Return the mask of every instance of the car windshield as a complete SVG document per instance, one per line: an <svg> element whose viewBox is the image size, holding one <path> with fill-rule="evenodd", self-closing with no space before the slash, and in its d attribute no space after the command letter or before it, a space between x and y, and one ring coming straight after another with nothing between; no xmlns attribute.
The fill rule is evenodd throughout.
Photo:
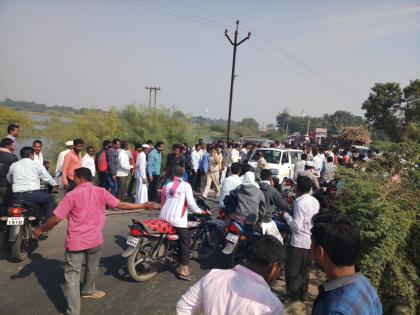
<svg viewBox="0 0 420 315"><path fill-rule="evenodd" d="M279 164L281 156L282 151L270 150L259 150L255 151L251 159L251 161L252 161L256 162L258 157L258 152L263 152L265 160L269 163L275 164Z"/></svg>

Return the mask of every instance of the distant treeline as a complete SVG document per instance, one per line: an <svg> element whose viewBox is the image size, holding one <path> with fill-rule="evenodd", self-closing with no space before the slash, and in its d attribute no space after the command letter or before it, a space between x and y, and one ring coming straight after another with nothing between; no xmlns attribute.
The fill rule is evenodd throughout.
<svg viewBox="0 0 420 315"><path fill-rule="evenodd" d="M62 106L56 105L52 106L48 106L44 104L39 104L32 101L31 102L25 101L15 101L5 97L4 101L0 101L0 106L9 108L17 111L36 112L43 113L48 111L52 111L66 113L84 114L88 111L92 111L92 109L84 108L78 109L68 106ZM105 111L99 109L94 110L102 113L105 113Z"/></svg>

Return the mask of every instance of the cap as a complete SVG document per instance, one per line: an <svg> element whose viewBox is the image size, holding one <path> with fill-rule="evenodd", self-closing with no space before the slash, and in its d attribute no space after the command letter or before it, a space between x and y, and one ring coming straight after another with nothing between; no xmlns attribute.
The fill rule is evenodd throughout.
<svg viewBox="0 0 420 315"><path fill-rule="evenodd" d="M151 147L147 144L143 144L142 147L145 148L149 148Z"/></svg>
<svg viewBox="0 0 420 315"><path fill-rule="evenodd" d="M304 164L309 167L314 167L314 165L312 161L308 161Z"/></svg>
<svg viewBox="0 0 420 315"><path fill-rule="evenodd" d="M68 146L72 146L73 145L73 141L72 140L70 141L65 142L65 145Z"/></svg>

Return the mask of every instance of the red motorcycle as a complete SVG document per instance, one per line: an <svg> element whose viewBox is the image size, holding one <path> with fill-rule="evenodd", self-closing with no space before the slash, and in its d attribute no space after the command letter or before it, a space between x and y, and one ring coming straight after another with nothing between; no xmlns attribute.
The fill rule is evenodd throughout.
<svg viewBox="0 0 420 315"><path fill-rule="evenodd" d="M133 224L129 226L130 230L127 240L128 247L121 255L127 258L127 266L130 276L136 281L142 282L147 281L156 276L165 265L175 265L178 261L178 254L180 250L178 239L175 228L167 222L162 220L145 220L141 221L132 219ZM211 221L211 213L209 208L203 201L197 201L199 207L209 212L206 214L191 214L188 218L188 228L192 231L191 240L191 258L198 258L198 260L206 260L213 256L220 246L222 239L218 229L215 223Z"/></svg>

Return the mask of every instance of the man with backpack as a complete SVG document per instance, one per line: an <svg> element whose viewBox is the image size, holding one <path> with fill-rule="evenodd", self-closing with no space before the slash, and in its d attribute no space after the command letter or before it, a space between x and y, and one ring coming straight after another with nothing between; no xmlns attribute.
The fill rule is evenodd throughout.
<svg viewBox="0 0 420 315"><path fill-rule="evenodd" d="M100 183L101 187L107 189L111 189L112 195L117 196L118 187L116 175L117 169L117 155L120 148L121 144L119 139L113 139L112 143L108 140L103 141L103 149L98 156L98 172L100 175L101 182Z"/></svg>

